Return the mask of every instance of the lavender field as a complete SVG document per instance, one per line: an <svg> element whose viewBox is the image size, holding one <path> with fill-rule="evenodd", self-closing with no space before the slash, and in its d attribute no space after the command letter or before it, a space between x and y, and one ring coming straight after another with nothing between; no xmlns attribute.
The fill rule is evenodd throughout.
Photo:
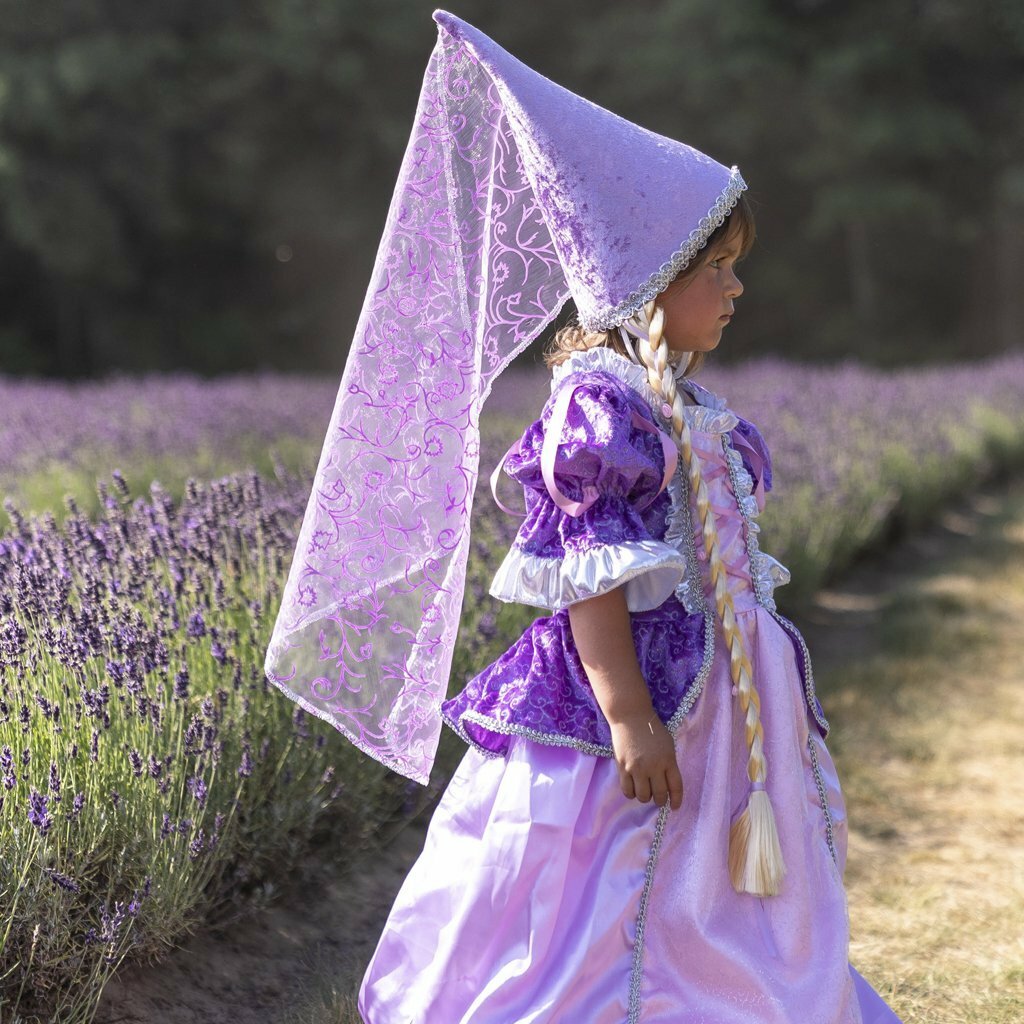
<svg viewBox="0 0 1024 1024"><path fill-rule="evenodd" d="M248 467L272 476L277 463L289 469L312 471L337 389L337 381L279 374L248 374L207 380L185 373L113 378L98 382L68 383L0 378L0 489L26 512L51 509L59 520L64 512L63 494L71 493L84 511L97 512L96 482L119 468L142 491L158 478L166 491L180 498L187 478L211 479Z"/></svg>
<svg viewBox="0 0 1024 1024"><path fill-rule="evenodd" d="M323 723L305 715L263 679L261 664L338 382L265 376L205 383L182 377L77 386L3 383L5 442L0 451L6 525L0 540L0 918L0 1021L90 1021L105 981L123 960L158 957L190 931L227 917L292 872L312 847L343 862L366 837L431 797L462 750L447 730L430 791L405 782L356 752ZM1024 465L1024 356L980 364L886 374L861 368L817 369L770 361L702 372L701 380L761 427L773 454L775 482L762 521L761 546L791 568L794 580L775 595L807 593L886 532L895 515L912 528L983 476ZM491 600L486 588L517 523L494 507L484 484L479 487L465 615L450 689L454 693L537 613ZM547 386L542 373L503 380L487 407L481 478L540 407Z"/></svg>

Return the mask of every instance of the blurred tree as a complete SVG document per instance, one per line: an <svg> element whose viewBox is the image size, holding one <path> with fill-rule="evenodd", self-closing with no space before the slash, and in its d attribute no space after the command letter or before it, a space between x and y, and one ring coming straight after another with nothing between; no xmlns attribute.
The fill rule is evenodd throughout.
<svg viewBox="0 0 1024 1024"><path fill-rule="evenodd" d="M0 370L86 376L112 368L190 367L207 373L258 366L339 371L365 290L435 31L428 6L409 0L75 0L0 0ZM719 357L726 360L765 350L818 359L854 355L881 362L930 359L1020 345L1024 249L1024 9L1017 0L982 0L969 6L948 0L641 0L549 0L543 5L503 5L467 0L455 9L542 73L634 120L741 166L758 209L760 242L743 274L748 289Z"/></svg>
<svg viewBox="0 0 1024 1024"><path fill-rule="evenodd" d="M377 2L371 19L361 5L312 0L265 0L257 3L132 0L94 0L67 6L45 1L11 4L0 22L0 256L5 300L0 355L3 368L76 375L109 368L189 366L211 372L262 364L301 368L348 343L336 328L361 298L372 260L364 257L390 196L385 184L401 158L422 72L434 32L429 16L405 59L401 32L392 37L393 18L414 18L408 4ZM382 119L386 97L401 86L391 62L408 67L405 107Z"/></svg>
<svg viewBox="0 0 1024 1024"><path fill-rule="evenodd" d="M598 99L666 134L685 139L726 161L740 163L759 208L760 243L744 272L748 290L730 334L728 358L769 350L815 359L854 354L883 364L995 351L1024 341L1024 304L1017 282L1024 273L1020 194L1024 157L1024 7L1012 0L986 0L970 6L941 0L775 0L740 0L724 6L712 0L651 4L642 15L623 5L606 19L592 19L581 51ZM615 52L630 59L606 60L600 37L615 39Z"/></svg>

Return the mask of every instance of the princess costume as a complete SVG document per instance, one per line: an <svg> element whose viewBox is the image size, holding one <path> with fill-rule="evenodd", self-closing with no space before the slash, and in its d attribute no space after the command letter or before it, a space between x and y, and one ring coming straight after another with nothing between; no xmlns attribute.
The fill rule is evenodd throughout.
<svg viewBox="0 0 1024 1024"><path fill-rule="evenodd" d="M472 26L438 10L439 39L425 79L418 116L267 655L267 675L283 692L398 772L426 782L442 720L470 745L433 815L422 851L398 894L359 990L359 1011L368 1024L898 1024L898 1018L848 961L849 929L845 891L846 815L805 642L772 598L789 571L759 547L757 517L772 486L770 452L758 429L693 380L676 378L692 402L683 409L709 497L737 622L756 677L771 799L786 870L779 892L763 897L734 889L725 855L731 823L749 795L748 748L690 489L644 366L603 346L573 353L554 370L551 399L501 462L524 494L526 517L492 584L492 595L548 611L453 699L444 699L464 581L470 503L477 475L479 410L494 378L572 296L585 326L597 330L619 325L664 288L697 253L746 187L737 170L618 118L532 72ZM673 734L685 792L679 811L624 797L608 728L576 649L566 610L571 604L622 586L637 656L657 714Z"/></svg>

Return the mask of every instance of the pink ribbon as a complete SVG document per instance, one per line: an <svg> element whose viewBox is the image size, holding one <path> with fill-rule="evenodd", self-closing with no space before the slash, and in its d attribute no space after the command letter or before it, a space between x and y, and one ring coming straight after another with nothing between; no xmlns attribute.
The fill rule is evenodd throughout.
<svg viewBox="0 0 1024 1024"><path fill-rule="evenodd" d="M541 452L541 469L546 488L556 506L572 517L581 516L597 499L600 494L594 485L584 486L582 501L572 501L558 489L554 476L554 470L558 447L567 417L569 403L576 390L583 385L562 389L557 398L546 430ZM662 445L665 464L663 479L658 491L639 508L646 508L668 485L675 471L678 458L677 447L668 435L633 409L631 413L631 423L635 427L658 435ZM500 459L490 477L492 494L498 507L507 513L520 516L526 515L510 508L501 501L497 493L497 481L505 460L520 447L518 439Z"/></svg>

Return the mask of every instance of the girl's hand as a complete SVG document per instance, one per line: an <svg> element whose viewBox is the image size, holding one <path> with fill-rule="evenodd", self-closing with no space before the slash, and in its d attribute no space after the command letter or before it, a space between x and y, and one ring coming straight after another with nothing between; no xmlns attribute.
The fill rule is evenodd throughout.
<svg viewBox="0 0 1024 1024"><path fill-rule="evenodd" d="M645 803L652 799L661 808L668 800L672 809L677 811L681 807L684 789L676 757L674 740L668 729L651 709L650 713L640 713L610 723L613 749L619 770L621 788L626 797Z"/></svg>

